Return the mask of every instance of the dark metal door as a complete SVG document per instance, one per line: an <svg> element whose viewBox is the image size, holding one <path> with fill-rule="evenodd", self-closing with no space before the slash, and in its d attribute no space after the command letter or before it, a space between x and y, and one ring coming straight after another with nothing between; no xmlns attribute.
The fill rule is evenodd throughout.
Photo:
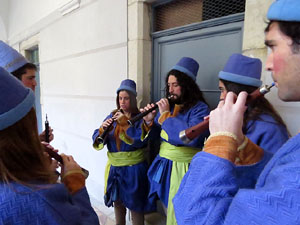
<svg viewBox="0 0 300 225"><path fill-rule="evenodd" d="M153 101L157 101L164 96L165 81L165 77L169 70L178 62L180 58L186 56L191 57L197 60L200 66L197 78L197 82L211 108L215 108L218 102L220 93L218 89L218 74L225 64L230 55L234 53L241 53L242 47L242 38L244 14L238 14L222 18L182 27L159 32L153 33L153 71L152 94Z"/></svg>

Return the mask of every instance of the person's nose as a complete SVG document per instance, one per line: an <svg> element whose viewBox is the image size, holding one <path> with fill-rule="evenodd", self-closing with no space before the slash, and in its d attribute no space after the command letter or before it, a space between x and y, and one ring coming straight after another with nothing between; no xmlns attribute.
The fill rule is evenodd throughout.
<svg viewBox="0 0 300 225"><path fill-rule="evenodd" d="M34 79L33 78L32 84L33 86L37 86L37 81Z"/></svg>
<svg viewBox="0 0 300 225"><path fill-rule="evenodd" d="M273 53L270 53L267 58L266 62L266 66L265 67L267 71L273 71Z"/></svg>

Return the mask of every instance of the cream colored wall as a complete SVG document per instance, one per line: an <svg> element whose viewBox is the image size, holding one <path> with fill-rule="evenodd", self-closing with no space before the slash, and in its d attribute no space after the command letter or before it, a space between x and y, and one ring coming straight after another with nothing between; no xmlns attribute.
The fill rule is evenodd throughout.
<svg viewBox="0 0 300 225"><path fill-rule="evenodd" d="M38 31L44 27L37 27L37 23L41 23L43 21L48 20L50 23L51 19L53 22L53 15L59 16L58 13L60 6L61 6L73 0L41 0L43 1L37 0L10 0L9 22L9 34L10 40L16 38L20 39L20 37L24 37L25 34L32 32L32 29L36 29ZM21 19L22 22L20 22L20 17Z"/></svg>
<svg viewBox="0 0 300 225"><path fill-rule="evenodd" d="M6 41L7 38L6 27L4 24L4 23L1 17L0 18L0 40Z"/></svg>
<svg viewBox="0 0 300 225"><path fill-rule="evenodd" d="M6 41L7 37L7 26L8 18L9 4L8 0L0 0L0 40L2 40Z"/></svg>
<svg viewBox="0 0 300 225"><path fill-rule="evenodd" d="M98 152L92 148L92 136L94 129L99 128L103 120L115 107L115 92L122 80L127 78L127 1L121 0L82 0L79 8L64 16L60 14L59 7L62 2L71 2L64 0L25 0L11 0L10 3L8 40L10 44L23 50L35 44L39 44L41 87L41 97L43 120L47 112L50 125L54 130L55 138L52 145L64 153L73 155L80 165L90 171L90 176L87 181L87 186L91 196L101 202L103 201L104 179L104 171L107 160L106 149Z"/></svg>
<svg viewBox="0 0 300 225"><path fill-rule="evenodd" d="M261 59L263 63L263 67L262 80L264 84L269 84L273 83L270 72L265 71L265 64L268 53L268 49L264 46L264 30L266 26L266 15L267 11L273 0L247 0L246 3L245 20L244 25L243 48L243 54L256 57ZM286 123L291 134L294 135L298 133L300 128L300 121L297 112L300 108L300 103L287 103L280 100L277 95L277 88L272 88L271 92L265 96L273 105L280 114Z"/></svg>
<svg viewBox="0 0 300 225"><path fill-rule="evenodd" d="M152 45L150 34L151 30L150 25L151 19L151 7L143 0L128 0L128 73L129 77L137 82L138 100L138 105L143 106L150 102L151 73Z"/></svg>

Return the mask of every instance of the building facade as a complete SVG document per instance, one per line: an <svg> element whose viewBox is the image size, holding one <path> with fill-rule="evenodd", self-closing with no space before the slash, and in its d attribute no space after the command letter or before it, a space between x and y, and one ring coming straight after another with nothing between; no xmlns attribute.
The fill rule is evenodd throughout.
<svg viewBox="0 0 300 225"><path fill-rule="evenodd" d="M123 79L129 78L137 81L138 103L143 106L155 98L154 71L156 67L154 55L156 54L153 41L155 32L153 26L155 17L154 12L155 6L166 4L175 1L135 0L34 0L0 0L0 38L24 54L33 49L38 49L38 58L40 69L40 92L37 96L41 106L41 121L45 121L46 113L51 126L54 130L55 139L51 144L63 153L72 155L82 167L89 169L90 175L87 181L87 186L91 197L102 204L103 200L104 180L104 172L107 159L106 149L98 152L93 149L91 136L94 129L99 127L105 117L115 106L116 90ZM242 39L239 51L249 56L258 57L264 62L268 53L267 49L264 45L265 14L272 0L247 0L242 22ZM285 103L278 100L276 90L272 91L267 97L283 117L293 135L297 133L300 123L297 112L300 105ZM269 73L264 72L262 79L263 83L270 84L272 80ZM192 25L201 32L201 22ZM189 26L185 26L180 32L186 32ZM179 28L171 28L168 32L172 32Z"/></svg>

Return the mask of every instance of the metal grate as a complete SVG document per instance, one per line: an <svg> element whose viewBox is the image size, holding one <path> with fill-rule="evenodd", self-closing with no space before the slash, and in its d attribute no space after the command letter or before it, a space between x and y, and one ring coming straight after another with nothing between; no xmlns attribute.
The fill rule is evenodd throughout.
<svg viewBox="0 0 300 225"><path fill-rule="evenodd" d="M217 18L243 12L245 11L245 0L203 0L203 20L208 20L210 19Z"/></svg>
<svg viewBox="0 0 300 225"><path fill-rule="evenodd" d="M159 31L189 24L202 21L202 0L177 0L154 8L155 14L155 31Z"/></svg>
<svg viewBox="0 0 300 225"><path fill-rule="evenodd" d="M154 31L159 31L181 26L202 21L225 16L233 14L240 13L245 11L245 0L175 0L165 4L159 5L154 7L154 13L155 17L154 22Z"/></svg>

